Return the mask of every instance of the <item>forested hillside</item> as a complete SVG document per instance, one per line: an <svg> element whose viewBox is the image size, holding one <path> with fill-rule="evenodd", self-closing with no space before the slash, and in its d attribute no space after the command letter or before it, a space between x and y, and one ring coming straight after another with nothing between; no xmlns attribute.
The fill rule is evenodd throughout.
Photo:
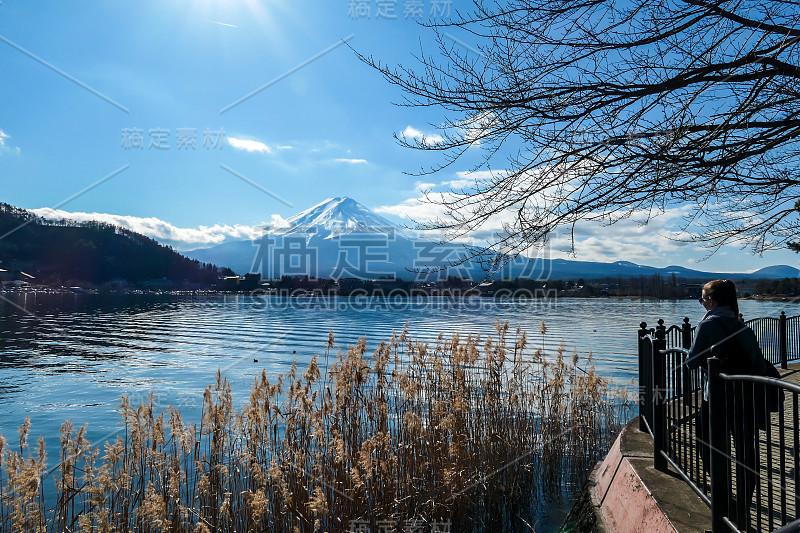
<svg viewBox="0 0 800 533"><path fill-rule="evenodd" d="M121 279L134 283L150 279L166 278L178 282L185 280L202 283L212 283L220 274L218 267L184 257L171 248L143 235L105 223L93 222L56 221L41 219L28 211L0 202L0 267L7 269L21 269L36 276L37 282L50 283L71 280L79 280L95 284Z"/></svg>

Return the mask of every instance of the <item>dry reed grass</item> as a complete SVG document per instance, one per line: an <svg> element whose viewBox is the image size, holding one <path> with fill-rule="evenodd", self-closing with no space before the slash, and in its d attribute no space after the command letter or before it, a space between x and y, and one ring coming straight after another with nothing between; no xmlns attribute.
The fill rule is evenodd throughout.
<svg viewBox="0 0 800 533"><path fill-rule="evenodd" d="M234 409L230 385L218 371L215 384L206 388L200 426L185 423L176 409L154 413L154 397L136 407L123 397L119 407L125 434L99 448L86 441L86 426L76 430L69 421L62 426L59 464L54 470L57 500L46 506L42 484L47 474L44 441L33 450L28 446L29 420L20 429L18 449L0 436L0 527L3 531L174 532L244 531L295 532L348 531L354 523L377 528L393 522L398 530L431 531L432 523L450 523L453 531L525 530L539 518L542 503L564 494L608 448L631 411L627 389L616 387L596 374L589 360L583 368L576 353L566 361L563 347L549 360L538 349L526 357L526 334L520 330L509 340L508 324L496 324L496 337L440 337L434 346L413 340L405 331L380 344L369 357L365 338L338 355L327 373L321 372L317 356L301 374L296 366L272 383L264 371L254 384L248 402L239 410ZM335 345L332 331L324 357L327 361Z"/></svg>

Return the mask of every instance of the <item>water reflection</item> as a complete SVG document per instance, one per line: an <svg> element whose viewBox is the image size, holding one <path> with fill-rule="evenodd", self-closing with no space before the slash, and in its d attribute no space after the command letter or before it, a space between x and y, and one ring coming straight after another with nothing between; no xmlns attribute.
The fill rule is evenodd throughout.
<svg viewBox="0 0 800 533"><path fill-rule="evenodd" d="M568 355L575 349L583 358L591 352L598 371L624 384L636 375L635 333L642 319L653 325L658 317L675 324L687 315L695 324L703 313L696 301L658 302L637 300L571 299L540 301L495 301L483 299L460 301L432 298L422 301L364 299L356 302L341 298L268 299L237 295L51 294L20 293L3 295L15 305L0 299L0 434L11 436L26 416L31 415L33 435L54 439L62 422L71 417L77 426L89 421L89 439L97 438L114 430L118 421L115 411L120 395L129 394L136 403L154 390L159 405L180 407L187 421L199 416L201 393L220 368L232 383L238 404L245 400L253 379L264 369L271 377L287 371L295 360L303 368L315 354L324 353L329 330L334 330L337 346L344 349L365 335L371 348L408 324L411 335L433 343L440 333L493 335L494 320L508 321L513 330L518 324L528 331L529 354L539 347L552 357L563 340ZM787 303L742 301L740 306L747 317L777 316ZM542 320L547 324L547 334L538 333ZM799 312L787 309L790 316Z"/></svg>

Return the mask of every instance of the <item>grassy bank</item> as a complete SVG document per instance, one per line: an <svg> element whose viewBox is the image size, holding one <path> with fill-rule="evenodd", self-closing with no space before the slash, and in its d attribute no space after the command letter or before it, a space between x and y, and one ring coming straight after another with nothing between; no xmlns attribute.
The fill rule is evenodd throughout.
<svg viewBox="0 0 800 533"><path fill-rule="evenodd" d="M85 439L85 427L76 430L70 422L64 424L56 463L49 465L43 441L30 446L27 420L12 445L0 437L0 528L4 531L266 531L270 532L365 531L517 531L534 527L547 502L566 495L583 480L592 464L603 455L632 411L628 389L617 387L596 374L590 362L560 350L551 357L528 348L525 332L509 333L508 324L498 324L493 337L442 337L434 344L419 343L403 331L367 354L366 339L335 354L332 331L321 367L318 355L304 371L296 368L270 382L265 372L254 382L248 402L238 410L233 404L230 386L222 375L205 390L203 416L199 424L185 423L176 409L155 413L154 400L135 406L123 397L119 411L125 431L114 441L95 446ZM45 501L45 483L56 483L56 498Z"/></svg>

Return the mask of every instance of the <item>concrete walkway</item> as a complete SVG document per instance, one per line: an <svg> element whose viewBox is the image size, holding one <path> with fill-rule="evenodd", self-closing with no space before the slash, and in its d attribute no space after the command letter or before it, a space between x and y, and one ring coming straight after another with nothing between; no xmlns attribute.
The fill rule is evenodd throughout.
<svg viewBox="0 0 800 533"><path fill-rule="evenodd" d="M710 527L711 519L710 509L678 475L659 472L653 468L653 443L649 434L638 430L638 416L625 427L605 459L597 465L590 475L588 486L592 505L596 512L599 528L610 533L652 532L657 533L702 533Z"/></svg>
<svg viewBox="0 0 800 533"><path fill-rule="evenodd" d="M589 494L601 528L614 533L647 531L701 533L710 530L711 514L708 506L671 467L668 473L657 472L653 467L653 443L650 435L639 431L637 417L625 427L606 458L592 472L589 482ZM763 430L759 432L759 486L751 504L751 522L748 531L774 531L783 523L796 517L800 504L796 490L800 474L795 467L796 457L800 451L800 429L794 422L800 418L799 407L794 395L786 394L783 423L786 447L780 448L778 444L780 421L778 414L773 414L769 434ZM800 385L800 362L780 371L783 379ZM694 434L695 416L689 416L682 421L680 431L675 427L670 428L673 432L687 437ZM779 508L771 517L764 504L770 498ZM702 464L698 459L694 466L702 473ZM732 469L732 481L735 487L736 469Z"/></svg>

